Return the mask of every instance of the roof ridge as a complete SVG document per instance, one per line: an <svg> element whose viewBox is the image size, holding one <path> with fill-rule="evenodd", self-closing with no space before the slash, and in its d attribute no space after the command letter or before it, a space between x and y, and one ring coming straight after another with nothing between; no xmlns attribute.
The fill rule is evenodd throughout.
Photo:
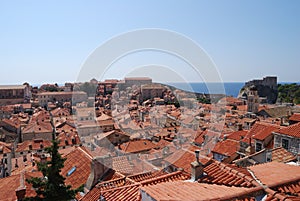
<svg viewBox="0 0 300 201"><path fill-rule="evenodd" d="M84 153L89 159L93 160L93 158L90 154L85 151L87 150L85 150L81 147L80 146L76 148L78 149ZM76 149L75 148L75 150L76 150Z"/></svg>
<svg viewBox="0 0 300 201"><path fill-rule="evenodd" d="M106 192L113 191L121 189L130 187L139 186L142 184L138 183L133 183L135 184L131 184L117 187L103 190L99 191L102 193Z"/></svg>
<svg viewBox="0 0 300 201"><path fill-rule="evenodd" d="M96 188L100 188L102 186L106 184L112 183L118 181L124 180L125 182L126 176L123 177L114 179L106 181L103 181L97 184L96 187Z"/></svg>
<svg viewBox="0 0 300 201"><path fill-rule="evenodd" d="M183 174L182 173L182 171L177 171L175 172L174 172L164 175L148 179L141 182L139 183L142 185L148 184L157 180L158 180L170 177L177 175Z"/></svg>
<svg viewBox="0 0 300 201"><path fill-rule="evenodd" d="M226 165L227 164L224 164L218 161L215 161L221 168L227 172L232 174L242 179L244 179L251 183L253 182L250 182L254 179L248 180L250 179L246 177L250 177L245 174Z"/></svg>
<svg viewBox="0 0 300 201"><path fill-rule="evenodd" d="M127 177L129 178L137 176L149 174L154 173L152 171L148 171L148 172L137 173L129 176ZM159 171L154 171L157 172Z"/></svg>

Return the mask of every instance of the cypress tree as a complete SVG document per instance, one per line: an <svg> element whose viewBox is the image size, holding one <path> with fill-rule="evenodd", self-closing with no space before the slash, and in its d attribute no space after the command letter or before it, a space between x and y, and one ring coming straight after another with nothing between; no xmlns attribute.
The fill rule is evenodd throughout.
<svg viewBox="0 0 300 201"><path fill-rule="evenodd" d="M66 201L71 200L75 198L76 193L83 191L83 185L78 188L73 190L70 185L64 185L65 178L60 174L61 170L64 166L64 161L67 159L62 158L58 151L58 141L54 140L51 147L46 148L46 152L50 154L51 158L51 161L42 162L38 163L38 170L42 172L43 176L42 178L36 177L31 178L26 180L30 185L31 183L37 194L35 197L28 197L24 199L28 201L34 200L55 201Z"/></svg>

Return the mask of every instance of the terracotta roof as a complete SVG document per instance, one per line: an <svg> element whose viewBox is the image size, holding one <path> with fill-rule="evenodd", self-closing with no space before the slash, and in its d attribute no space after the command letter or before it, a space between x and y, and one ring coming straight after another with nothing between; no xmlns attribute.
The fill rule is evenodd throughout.
<svg viewBox="0 0 300 201"><path fill-rule="evenodd" d="M27 140L23 142L18 144L16 150L16 152L22 152L32 150L38 150L43 149L47 147L50 147L52 143L50 142L52 141L41 139L37 139L33 140Z"/></svg>
<svg viewBox="0 0 300 201"><path fill-rule="evenodd" d="M112 117L104 113L100 113L102 114L96 118L98 122L99 121L103 121L112 119Z"/></svg>
<svg viewBox="0 0 300 201"><path fill-rule="evenodd" d="M52 126L50 122L41 122L36 121L29 123L22 131L22 133L26 134L27 133L49 133L53 131Z"/></svg>
<svg viewBox="0 0 300 201"><path fill-rule="evenodd" d="M130 162L126 156L120 156L118 157L114 157L112 161L112 168L117 171L124 174L132 174L133 172L133 166Z"/></svg>
<svg viewBox="0 0 300 201"><path fill-rule="evenodd" d="M77 147L76 149L65 156L66 160L64 164L64 166L61 171L61 174L66 178L65 183L67 185L71 185L74 189L79 187L81 185L86 183L88 178L90 174L91 168L92 156L85 150L81 147Z"/></svg>
<svg viewBox="0 0 300 201"><path fill-rule="evenodd" d="M181 149L174 152L174 153L164 159L167 162L171 165L172 165L178 168L182 168L186 173L191 173L191 163L196 160L195 153L191 151L187 150L183 150ZM210 162L210 158L200 155L199 157L199 161L204 165L205 165Z"/></svg>
<svg viewBox="0 0 300 201"><path fill-rule="evenodd" d="M85 195L81 200L82 201L96 201L100 199L100 195L101 196L106 199L104 200L107 201L125 201L123 200L130 201L138 201L139 199L138 193L140 186L137 184L133 184L135 185L128 185L117 188L112 189L104 191L102 191L96 188L94 188Z"/></svg>
<svg viewBox="0 0 300 201"><path fill-rule="evenodd" d="M174 182L163 183L151 186L142 187L141 190L142 192L146 192L147 195L151 196L154 200L158 201L173 200L171 201L193 200L198 200L196 201L204 200L202 201L211 200L234 200L239 197L243 197L246 195L256 192L261 189L255 188L253 189L237 187L230 187L219 185L203 184L191 182L176 181Z"/></svg>
<svg viewBox="0 0 300 201"><path fill-rule="evenodd" d="M204 140L204 137L206 133L207 132L204 131L197 133L195 138L194 141L196 143L200 145L204 142L205 138Z"/></svg>
<svg viewBox="0 0 300 201"><path fill-rule="evenodd" d="M77 131L72 131L74 132L62 132L58 134L57 139L59 140L59 144L60 148L62 146L66 146L71 145L80 144L80 139L78 135Z"/></svg>
<svg viewBox="0 0 300 201"><path fill-rule="evenodd" d="M300 167L298 166L290 165L282 163L274 162L268 162L270 163L266 163L248 167L261 182L266 185L270 187L273 187L287 183L298 181L300 180Z"/></svg>
<svg viewBox="0 0 300 201"><path fill-rule="evenodd" d="M286 195L292 196L288 198L292 200L297 200L299 201L300 199L300 182L298 179L298 181L291 183L287 184L277 187L273 188L273 189L281 194Z"/></svg>
<svg viewBox="0 0 300 201"><path fill-rule="evenodd" d="M189 178L188 176L184 174L180 171L176 171L178 172L175 172L156 177L145 180L141 182L136 182L132 179L128 178L122 178L122 179L105 182L107 188L104 188L107 190L103 190L104 186L104 183L100 183L85 195L81 200L84 201L94 201L99 199L101 195L105 198L106 201L125 201L123 200L130 201L138 201L140 200L139 191L140 187L143 186L148 186L155 185L159 183L171 182L172 181L185 180Z"/></svg>
<svg viewBox="0 0 300 201"><path fill-rule="evenodd" d="M226 105L230 105L243 104L243 101L237 98L229 96L225 97L224 97L218 101L220 102L218 103L222 103L225 104L226 102Z"/></svg>
<svg viewBox="0 0 300 201"><path fill-rule="evenodd" d="M237 108L239 111L247 111L248 107L247 105L238 105Z"/></svg>
<svg viewBox="0 0 300 201"><path fill-rule="evenodd" d="M20 127L22 122L17 118L11 118L9 119L3 119L2 122L12 127L16 128L16 129ZM5 125L4 126L5 128Z"/></svg>
<svg viewBox="0 0 300 201"><path fill-rule="evenodd" d="M114 123L113 119L106 119L108 120L103 120L97 121L97 124L100 126L113 126L114 124Z"/></svg>
<svg viewBox="0 0 300 201"><path fill-rule="evenodd" d="M291 108L287 106L281 106L277 107L271 108L259 110L258 114L259 113L265 114L262 112L265 111L270 117L279 118L283 116L287 116L288 113L291 112Z"/></svg>
<svg viewBox="0 0 300 201"><path fill-rule="evenodd" d="M280 126L273 124L269 124L256 122L249 131L249 133L252 137L252 138L263 141L265 139L269 136L272 135L272 132L277 132L275 131L279 130Z"/></svg>
<svg viewBox="0 0 300 201"><path fill-rule="evenodd" d="M198 181L202 183L206 183L222 185L230 186L243 187L252 187L254 186L251 182L252 179L249 179L249 174L246 174L246 172L240 168L229 166L215 160L212 160L212 163L205 167L204 168L205 176L199 179Z"/></svg>
<svg viewBox="0 0 300 201"><path fill-rule="evenodd" d="M227 139L231 139L233 140L240 141L242 137L243 138L244 138L248 132L248 130L242 130L233 132L227 134Z"/></svg>
<svg viewBox="0 0 300 201"><path fill-rule="evenodd" d="M276 133L288 135L293 137L300 138L300 122L295 124L294 124L290 126L283 128L282 128L278 131L276 131Z"/></svg>
<svg viewBox="0 0 300 201"><path fill-rule="evenodd" d="M51 114L55 117L65 116L69 116L70 114L70 113L69 109L65 108L62 108L58 107L60 108L55 108L55 109L51 111Z"/></svg>
<svg viewBox="0 0 300 201"><path fill-rule="evenodd" d="M300 113L295 113L288 119L291 121L300 122Z"/></svg>
<svg viewBox="0 0 300 201"><path fill-rule="evenodd" d="M26 179L33 177L39 177L43 175L39 172L34 172L32 173L23 173L3 178L0 179L0 197L1 201L13 201L17 200L16 194L16 190L20 187L26 188L26 194L25 196L29 197L34 196L36 195L35 191L32 189L31 185L26 182Z"/></svg>
<svg viewBox="0 0 300 201"><path fill-rule="evenodd" d="M234 140L229 139L227 140L218 142L215 146L212 152L220 154L231 157L232 156L238 151L240 147L240 143L239 142Z"/></svg>
<svg viewBox="0 0 300 201"><path fill-rule="evenodd" d="M76 130L76 127L73 121L67 120L68 121L59 122L55 125L57 132L71 132Z"/></svg>
<svg viewBox="0 0 300 201"><path fill-rule="evenodd" d="M272 161L282 162L284 163L296 160L296 156L294 155L293 154L282 147L279 147L272 150Z"/></svg>
<svg viewBox="0 0 300 201"><path fill-rule="evenodd" d="M110 131L102 133L99 134L94 136L95 140L99 141L105 138L107 138L111 135L117 134L118 135L122 135L130 137L129 134L125 133L126 132L122 132L115 130L111 130L113 131Z"/></svg>
<svg viewBox="0 0 300 201"><path fill-rule="evenodd" d="M152 172L151 171L149 172L141 173L128 176L128 178L129 178L135 181L136 182L142 182L149 179L153 179L160 176L168 174L162 171L158 171Z"/></svg>
<svg viewBox="0 0 300 201"><path fill-rule="evenodd" d="M145 151L147 151L155 147L155 144L148 140L144 139L139 139L141 140L137 140L131 141L121 144L120 149L121 147L121 150L127 153L135 153Z"/></svg>
<svg viewBox="0 0 300 201"><path fill-rule="evenodd" d="M57 92L43 92L36 94L39 95L79 95L83 94L83 95L87 93L83 91L69 91L71 92L65 91L59 91Z"/></svg>
<svg viewBox="0 0 300 201"><path fill-rule="evenodd" d="M134 173L138 173L152 171L155 169L155 168L156 167L149 163L144 160L142 160L136 155L129 155L125 156L121 156L113 157L112 162L112 169L113 169L125 175L131 175Z"/></svg>
<svg viewBox="0 0 300 201"><path fill-rule="evenodd" d="M31 172L38 171L37 163L41 161L40 155L29 153L24 155L24 154L14 158L11 161L11 175L16 175L21 173L25 171L27 172Z"/></svg>
<svg viewBox="0 0 300 201"><path fill-rule="evenodd" d="M50 121L50 113L47 111L43 109L41 110L40 110L36 112L33 114L31 119L30 122L39 121L43 122L44 121Z"/></svg>
<svg viewBox="0 0 300 201"><path fill-rule="evenodd" d="M262 140L260 139L265 139L267 136L272 135L272 131L273 129L275 130L281 127L279 125L266 123L258 122L256 121L254 125L252 127L248 132L245 137L241 141L246 143L249 144L250 144L251 139L255 137L253 136L256 135L256 138L254 139Z"/></svg>
<svg viewBox="0 0 300 201"><path fill-rule="evenodd" d="M10 144L3 142L0 141L0 153L6 154L7 153L11 153L12 150L10 149L12 149L11 144Z"/></svg>

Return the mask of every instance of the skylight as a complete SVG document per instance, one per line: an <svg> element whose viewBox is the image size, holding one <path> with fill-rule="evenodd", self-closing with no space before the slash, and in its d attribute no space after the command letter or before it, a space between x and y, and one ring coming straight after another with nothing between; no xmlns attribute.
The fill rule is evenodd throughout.
<svg viewBox="0 0 300 201"><path fill-rule="evenodd" d="M70 176L76 169L76 166L75 166L71 168L68 172L66 176Z"/></svg>

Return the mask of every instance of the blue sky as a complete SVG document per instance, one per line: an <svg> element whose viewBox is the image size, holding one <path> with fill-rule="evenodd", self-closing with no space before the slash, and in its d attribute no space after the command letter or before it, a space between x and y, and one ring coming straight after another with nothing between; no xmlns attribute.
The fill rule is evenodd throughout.
<svg viewBox="0 0 300 201"><path fill-rule="evenodd" d="M267 75L277 75L280 81L299 81L300 69L300 1L195 1L78 1L74 0L58 1L29 1L0 1L0 55L1 77L0 84L16 84L25 82L38 83L75 81L84 62L93 51L107 40L122 33L138 29L149 28L161 28L177 32L186 36L193 40L206 51L216 65L223 82L243 82L255 78L260 78ZM122 78L123 75L118 74L118 69L130 64L125 58L123 65L121 60L106 78ZM145 53L140 59L137 65L149 64L149 58L153 59L153 63L159 63L155 61L157 53L149 55ZM186 78L192 81L200 81L187 72ZM138 58L132 56L131 61Z"/></svg>

